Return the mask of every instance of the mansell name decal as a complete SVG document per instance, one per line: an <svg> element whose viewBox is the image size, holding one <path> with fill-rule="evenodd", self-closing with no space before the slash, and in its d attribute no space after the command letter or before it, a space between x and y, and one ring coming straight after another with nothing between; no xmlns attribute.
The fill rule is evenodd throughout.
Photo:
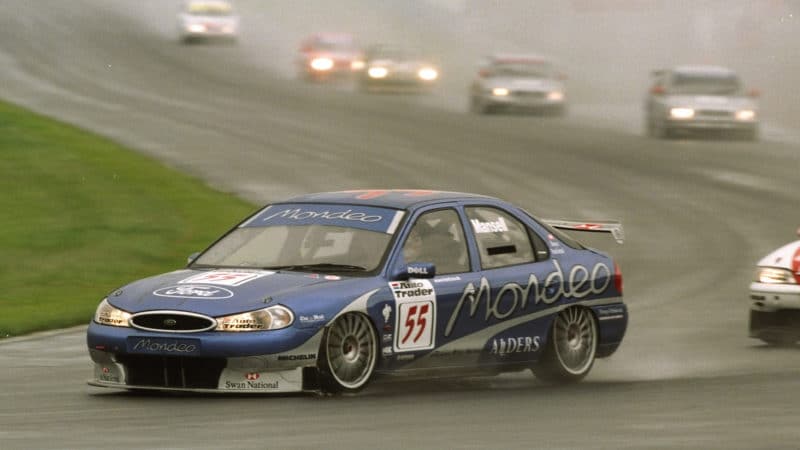
<svg viewBox="0 0 800 450"><path fill-rule="evenodd" d="M473 319L478 312L480 305L485 305L484 321L492 318L503 320L515 313L526 309L529 303L536 305L541 303L549 305L561 298L569 298L578 299L605 292L611 282L612 274L608 266L601 263L595 264L591 271L582 265L574 265L566 277L558 261L553 259L555 270L547 275L541 282L535 274L530 274L527 285L524 287L517 283L508 283L502 286L493 298L491 294L491 286L485 277L481 277L480 286L476 289L473 283L469 283L465 288L445 328L444 336L450 336L460 316L465 303L469 303L468 316Z"/></svg>

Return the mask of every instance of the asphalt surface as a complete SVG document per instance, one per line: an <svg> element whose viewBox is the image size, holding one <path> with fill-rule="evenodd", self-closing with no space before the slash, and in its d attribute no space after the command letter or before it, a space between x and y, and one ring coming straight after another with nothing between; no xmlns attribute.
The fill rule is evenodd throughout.
<svg viewBox="0 0 800 450"><path fill-rule="evenodd" d="M283 2L239 1L244 27L240 45L179 45L175 32L177 2L108 0L1 0L0 5L0 97L113 138L180 170L204 179L211 186L259 203L307 192L374 187L440 189L483 193L509 199L543 218L621 219L628 237L623 246L593 236L583 241L614 254L622 268L631 319L627 337L617 354L599 362L581 385L555 389L539 384L529 372L484 379L409 381L380 380L360 395L329 399L310 395L272 397L131 395L86 387L90 369L82 328L0 342L0 448L685 448L796 448L800 438L796 410L800 397L800 348L768 348L746 337L749 281L757 259L795 236L800 151L791 98L776 107L761 142L708 139L651 140L641 136L636 98L642 86L627 85L634 93L604 101L599 93L576 99L568 117L476 117L465 112L464 92L475 49L489 48L493 39L507 47L524 45L514 30L492 39L499 19L433 9L422 3L345 0L338 2ZM432 96L364 95L346 85L308 85L294 79L292 53L303 35L335 26L353 30L369 39L415 39L436 43L451 76ZM589 91L586 78L574 81L577 93ZM598 80L613 79L608 68ZM442 21L449 13L460 20ZM626 90L621 84L608 95Z"/></svg>

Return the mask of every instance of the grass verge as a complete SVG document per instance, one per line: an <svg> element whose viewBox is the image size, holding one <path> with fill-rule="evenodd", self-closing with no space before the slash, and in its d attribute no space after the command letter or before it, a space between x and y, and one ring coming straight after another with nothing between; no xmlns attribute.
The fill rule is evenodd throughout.
<svg viewBox="0 0 800 450"><path fill-rule="evenodd" d="M159 163L98 136L34 114L15 106L0 101L0 298L0 338L90 322L99 301L110 291L129 281L182 267L190 253L200 250L255 208L235 196L214 191L198 180L170 169Z"/></svg>

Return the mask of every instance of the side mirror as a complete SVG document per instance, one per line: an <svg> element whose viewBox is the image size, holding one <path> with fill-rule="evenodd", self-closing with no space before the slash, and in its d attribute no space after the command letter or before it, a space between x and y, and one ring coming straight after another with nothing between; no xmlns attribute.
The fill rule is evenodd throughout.
<svg viewBox="0 0 800 450"><path fill-rule="evenodd" d="M436 269L434 263L419 262L411 263L400 269L392 278L396 280L407 280L410 278L430 279L435 277L436 273Z"/></svg>

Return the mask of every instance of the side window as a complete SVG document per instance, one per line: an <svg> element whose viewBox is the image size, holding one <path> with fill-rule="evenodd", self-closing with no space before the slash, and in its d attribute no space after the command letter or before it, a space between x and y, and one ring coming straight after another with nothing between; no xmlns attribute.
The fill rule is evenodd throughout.
<svg viewBox="0 0 800 450"><path fill-rule="evenodd" d="M458 215L454 209L443 209L425 213L419 217L412 227L403 246L403 256L406 263L419 262L426 262L435 264L437 274L448 274L466 272L470 270L468 253L463 229Z"/></svg>
<svg viewBox="0 0 800 450"><path fill-rule="evenodd" d="M534 262L535 256L528 232L525 226L509 214L496 208L490 207L467 207L466 213L478 245L482 269L487 269Z"/></svg>

